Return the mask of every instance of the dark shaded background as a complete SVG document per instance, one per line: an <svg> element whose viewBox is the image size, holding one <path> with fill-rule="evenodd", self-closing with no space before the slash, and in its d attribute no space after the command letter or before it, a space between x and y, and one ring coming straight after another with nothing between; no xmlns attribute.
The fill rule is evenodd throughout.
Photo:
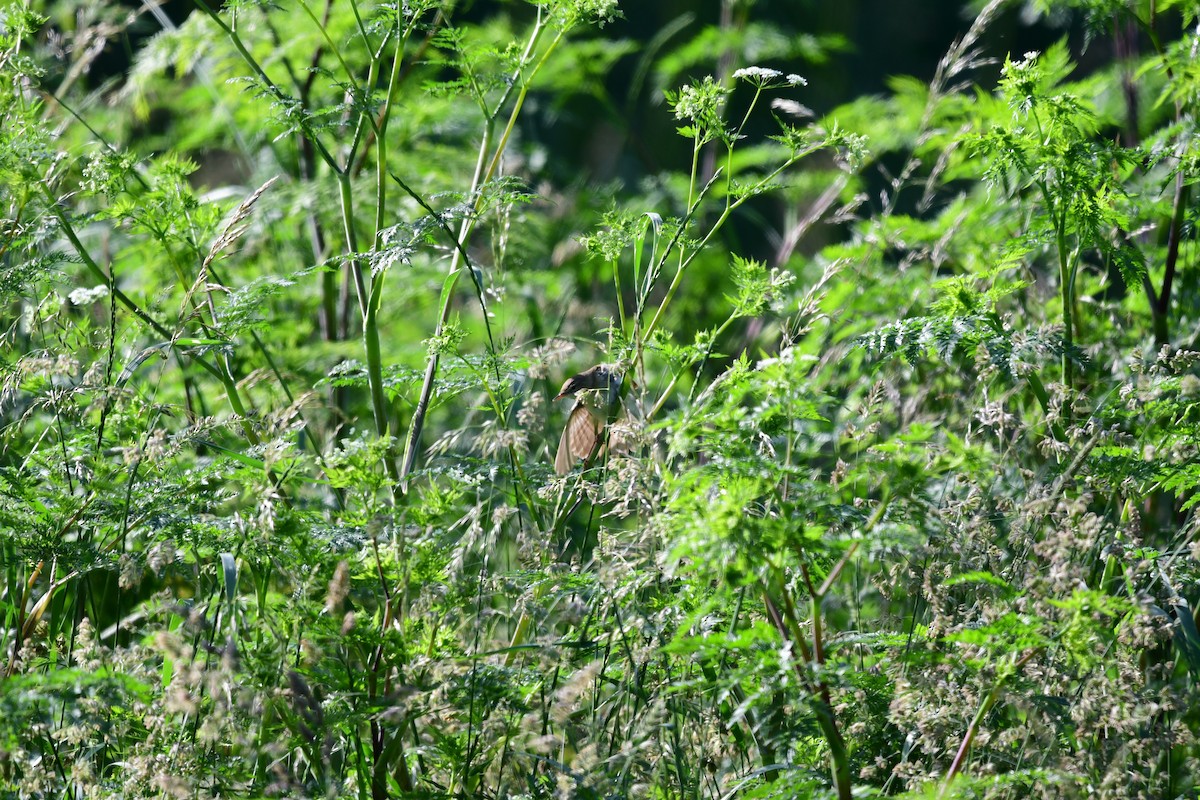
<svg viewBox="0 0 1200 800"><path fill-rule="evenodd" d="M546 91L532 94L521 120L521 139L545 155L533 183L577 188L615 184L629 188L664 172L688 173L691 148L682 145L663 92L691 80L749 65L740 57L712 53L679 74L663 78L650 65L686 46L705 31L743 24L763 25L791 41L807 35L829 46L814 57L764 58L757 65L802 74L809 84L785 95L806 104L818 117L861 96L887 93L889 78L904 75L928 83L949 46L969 28L982 3L966 4L959 0L762 0L725 7L722 0L621 0L623 19L578 33L599 40L634 43L597 82L596 94ZM977 46L992 59L1043 49L1061 37L1070 36L1073 52L1082 52L1080 74L1088 73L1093 65L1111 63L1112 35L1102 31L1086 37L1080 21L1039 19L1024 6L1014 2L994 20ZM115 77L119 80L145 38L159 32L159 22L143 13L137 23L107 49L88 79L94 86ZM479 23L499 13L532 18L536 11L526 0L469 0L459 3L451 19L456 24ZM865 188L872 197L884 188L885 176L903 167L903 155L879 153L879 168L864 173ZM219 152L190 154L201 166L198 181L208 183L205 173L227 176L231 155ZM745 133L754 141L777 132L777 124L763 102ZM162 8L177 25L196 10L195 0L169 0ZM985 90L999 73L998 63L968 76ZM742 230L740 221L729 233L752 242L761 239L754 230ZM766 257L765 251L743 242L738 245L754 257ZM150 119L148 128L167 128L172 121ZM730 107L743 108L746 98L735 94ZM141 8L141 0L120 0L126 7ZM748 93L746 85L737 84L734 90Z"/></svg>
<svg viewBox="0 0 1200 800"><path fill-rule="evenodd" d="M968 29L976 8L955 0L840 0L831 3L812 0L758 0L749 8L749 17L787 33L840 36L847 43L841 52L831 52L825 64L801 63L763 65L802 73L810 82L804 93L806 104L819 114L861 95L885 92L888 77L908 74L927 82L952 41ZM625 17L596 33L607 38L634 40L641 47L683 15L693 15L694 21L669 40L663 52L681 44L707 26L719 26L722 0L624 0L620 6ZM1020 53L1043 48L1069 31L1060 26L1036 18L1014 3L991 26L980 45L989 53ZM157 23L148 15L143 15L139 23L101 56L90 79L96 84L125 71L142 40L158 31ZM533 12L524 2L463 2L455 13L456 22L479 22L501 10L511 13ZM608 88L612 97L623 101L637 55L624 58L611 73ZM161 7L174 22L181 23L195 8L194 0L169 0ZM1102 63L1110 53L1110 43L1101 37L1092 43L1089 53ZM121 5L140 9L142 0L119 0ZM662 99L641 97L641 104L660 104ZM1077 25L1068 32L1075 38L1082 36Z"/></svg>

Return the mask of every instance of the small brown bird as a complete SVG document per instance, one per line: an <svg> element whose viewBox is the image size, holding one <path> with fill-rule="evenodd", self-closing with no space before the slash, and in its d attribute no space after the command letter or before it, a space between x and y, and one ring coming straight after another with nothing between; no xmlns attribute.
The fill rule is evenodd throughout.
<svg viewBox="0 0 1200 800"><path fill-rule="evenodd" d="M614 368L604 365L597 365L568 379L554 400L574 396L575 402L561 437L555 460L555 471L561 475L568 473L575 464L593 455L602 439L608 419L608 412L619 399L622 377Z"/></svg>

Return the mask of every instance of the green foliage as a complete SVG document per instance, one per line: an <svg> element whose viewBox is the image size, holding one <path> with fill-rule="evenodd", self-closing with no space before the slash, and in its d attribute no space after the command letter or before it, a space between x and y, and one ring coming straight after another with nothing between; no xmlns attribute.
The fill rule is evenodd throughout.
<svg viewBox="0 0 1200 800"><path fill-rule="evenodd" d="M989 52L984 35L1004 4L988 3L927 81L897 76L885 96L855 98L817 118L802 71L836 56L841 40L761 22L755 2L728 2L715 28L686 15L652 35L628 28L614 0L538 0L527 4L202 2L186 21L142 40L151 12L66 0L0 9L0 301L6 310L0 372L0 795L27 797L1193 797L1197 783L1200 439L1194 198L1200 154L1193 121L1200 92L1194 10L1182 3L1033 3L1033 12L1085 25L1088 61L1065 38L1042 53ZM565 379L597 362L622 373L616 400L582 417L558 395ZM552 467L565 424L604 427L592 453L564 476ZM130 68L103 80L100 53L128 42ZM1107 64L1109 35L1125 56Z"/></svg>

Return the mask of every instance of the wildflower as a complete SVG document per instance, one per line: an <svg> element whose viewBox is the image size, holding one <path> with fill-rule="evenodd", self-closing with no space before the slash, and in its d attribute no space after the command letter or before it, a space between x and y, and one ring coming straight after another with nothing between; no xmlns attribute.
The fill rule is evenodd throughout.
<svg viewBox="0 0 1200 800"><path fill-rule="evenodd" d="M756 66L752 66L739 69L734 72L732 77L736 80L743 80L760 88L770 88L803 86L807 86L807 80L798 74L790 73L786 75L778 70Z"/></svg>
<svg viewBox="0 0 1200 800"><path fill-rule="evenodd" d="M733 78L737 80L743 80L763 86L771 83L782 76L782 73L777 70L761 67L753 66L739 69L733 73Z"/></svg>

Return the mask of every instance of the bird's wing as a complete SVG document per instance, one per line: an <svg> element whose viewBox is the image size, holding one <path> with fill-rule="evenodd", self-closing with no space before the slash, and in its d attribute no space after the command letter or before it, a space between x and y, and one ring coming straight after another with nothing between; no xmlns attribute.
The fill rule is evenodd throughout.
<svg viewBox="0 0 1200 800"><path fill-rule="evenodd" d="M570 414L566 425L561 436L555 460L555 470L560 475L568 473L575 464L591 455L604 428L605 421L603 417L582 403L576 403Z"/></svg>

